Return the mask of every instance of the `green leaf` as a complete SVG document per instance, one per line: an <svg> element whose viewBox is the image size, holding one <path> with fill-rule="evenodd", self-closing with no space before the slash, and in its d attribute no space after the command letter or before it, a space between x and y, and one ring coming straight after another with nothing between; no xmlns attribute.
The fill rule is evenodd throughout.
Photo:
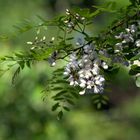
<svg viewBox="0 0 140 140"><path fill-rule="evenodd" d="M66 99L67 102L72 105L76 105L75 104L72 100L68 99Z"/></svg>
<svg viewBox="0 0 140 140"><path fill-rule="evenodd" d="M129 73L131 75L135 75L139 73L140 73L140 66L136 65L132 65L130 70Z"/></svg>
<svg viewBox="0 0 140 140"><path fill-rule="evenodd" d="M15 57L9 56L5 56L5 57L13 60L14 58Z"/></svg>
<svg viewBox="0 0 140 140"><path fill-rule="evenodd" d="M95 104L96 104L100 102L100 99L97 99L92 102Z"/></svg>
<svg viewBox="0 0 140 140"><path fill-rule="evenodd" d="M30 61L26 61L26 64L28 68L31 68L31 62Z"/></svg>
<svg viewBox="0 0 140 140"><path fill-rule="evenodd" d="M74 98L70 95L67 94L63 96L68 99L72 99Z"/></svg>
<svg viewBox="0 0 140 140"><path fill-rule="evenodd" d="M102 99L101 102L102 104L107 105L109 103L107 101Z"/></svg>
<svg viewBox="0 0 140 140"><path fill-rule="evenodd" d="M102 95L102 98L107 101L109 101L109 97L105 95Z"/></svg>
<svg viewBox="0 0 140 140"><path fill-rule="evenodd" d="M74 38L75 37L70 37L65 39L68 41L69 40L73 40Z"/></svg>
<svg viewBox="0 0 140 140"><path fill-rule="evenodd" d="M130 61L139 60L140 58L140 54L139 54L135 56L130 59Z"/></svg>
<svg viewBox="0 0 140 140"><path fill-rule="evenodd" d="M4 57L0 57L0 61L5 61L7 59Z"/></svg>
<svg viewBox="0 0 140 140"><path fill-rule="evenodd" d="M12 26L17 29L19 33L23 33L28 31L37 26L32 24L34 23L32 23L28 20L23 20L20 24Z"/></svg>
<svg viewBox="0 0 140 140"><path fill-rule="evenodd" d="M23 54L19 53L15 53L15 57L16 56L19 58L23 58Z"/></svg>
<svg viewBox="0 0 140 140"><path fill-rule="evenodd" d="M79 92L75 92L71 91L70 94L72 94L73 97L78 98L79 96L79 94L76 94Z"/></svg>
<svg viewBox="0 0 140 140"><path fill-rule="evenodd" d="M53 99L56 101L60 101L65 99L62 97L58 97Z"/></svg>
<svg viewBox="0 0 140 140"><path fill-rule="evenodd" d="M95 94L92 96L92 100L94 100L100 98L100 94Z"/></svg>
<svg viewBox="0 0 140 140"><path fill-rule="evenodd" d="M53 90L62 90L64 88L62 87L54 87Z"/></svg>
<svg viewBox="0 0 140 140"><path fill-rule="evenodd" d="M97 105L97 109L101 109L102 105L102 103L100 101Z"/></svg>
<svg viewBox="0 0 140 140"><path fill-rule="evenodd" d="M21 60L22 61L17 61L17 62L20 66L23 70L24 69L25 63L25 62Z"/></svg>
<svg viewBox="0 0 140 140"><path fill-rule="evenodd" d="M128 0L130 1L133 6L134 4L134 6L138 4L138 0Z"/></svg>
<svg viewBox="0 0 140 140"><path fill-rule="evenodd" d="M57 103L52 106L52 111L54 111L60 106L59 103Z"/></svg>
<svg viewBox="0 0 140 140"><path fill-rule="evenodd" d="M111 62L111 58L105 57L105 56L100 54L99 56L101 60L102 60L108 63L109 65Z"/></svg>
<svg viewBox="0 0 140 140"><path fill-rule="evenodd" d="M116 2L107 2L102 5L97 6L93 5L94 8L96 8L101 11L106 12L115 12L116 6Z"/></svg>
<svg viewBox="0 0 140 140"><path fill-rule="evenodd" d="M63 115L63 111L60 111L57 116L57 119L60 120L62 119Z"/></svg>
<svg viewBox="0 0 140 140"><path fill-rule="evenodd" d="M63 90L57 93L57 94L52 97L52 98L56 99L55 98L61 97L60 96L65 94L67 91L65 90Z"/></svg>
<svg viewBox="0 0 140 140"><path fill-rule="evenodd" d="M69 111L71 110L66 106L63 106L64 110Z"/></svg>
<svg viewBox="0 0 140 140"><path fill-rule="evenodd" d="M97 10L93 12L90 14L91 19L92 18L98 16L101 12L99 11L101 10Z"/></svg>
<svg viewBox="0 0 140 140"><path fill-rule="evenodd" d="M8 40L10 38L8 36L4 35L0 35L0 40Z"/></svg>
<svg viewBox="0 0 140 140"><path fill-rule="evenodd" d="M114 65L110 67L106 70L105 70L108 74L112 75L112 76L117 74L120 68L121 67L117 64L114 64Z"/></svg>
<svg viewBox="0 0 140 140"><path fill-rule="evenodd" d="M14 84L16 79L20 72L20 67L18 67L14 74L12 78L12 84Z"/></svg>

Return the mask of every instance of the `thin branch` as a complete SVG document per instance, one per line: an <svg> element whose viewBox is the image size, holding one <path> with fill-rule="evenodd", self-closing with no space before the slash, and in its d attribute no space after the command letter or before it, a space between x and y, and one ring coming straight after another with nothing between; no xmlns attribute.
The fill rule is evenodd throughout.
<svg viewBox="0 0 140 140"><path fill-rule="evenodd" d="M73 52L77 52L76 51L81 49L85 46L92 43L94 41L92 40L87 43L79 47L74 49L68 50L67 54L61 57L56 58L59 59L63 59L70 55L72 51Z"/></svg>

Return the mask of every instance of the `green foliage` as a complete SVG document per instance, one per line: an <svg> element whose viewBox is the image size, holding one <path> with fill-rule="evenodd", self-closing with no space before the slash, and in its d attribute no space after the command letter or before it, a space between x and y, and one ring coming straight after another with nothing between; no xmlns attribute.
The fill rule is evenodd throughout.
<svg viewBox="0 0 140 140"><path fill-rule="evenodd" d="M129 73L131 75L135 75L139 73L140 73L140 66L134 65L132 65L130 70Z"/></svg>
<svg viewBox="0 0 140 140"><path fill-rule="evenodd" d="M92 100L95 105L97 109L102 109L104 105L108 105L109 101L109 99L106 95L100 94L95 95L97 94L93 95Z"/></svg>
<svg viewBox="0 0 140 140"><path fill-rule="evenodd" d="M41 20L41 24L37 25L30 23L30 21L24 21L22 25L15 26L21 34L22 33L37 27L37 31L35 39L26 43L31 46L27 52L15 53L11 56L7 56L0 58L1 66L6 64L5 69L0 69L0 74L2 74L6 71L12 69L10 68L16 67L16 70L14 74L12 79L12 83L16 82L16 78L22 70L26 67L30 68L36 62L43 61L47 62L53 67L57 61L62 60L64 62L70 61L66 67L67 71L66 70L67 77L63 77L63 71L65 71L65 68L55 70L52 77L48 83L46 91L45 89L46 94L54 92L53 93L50 98L53 99L54 103L52 107L52 111L58 111L58 119L61 119L64 111L68 111L71 109L69 107L74 105L76 100L79 96L79 94L83 94L91 89L95 90L91 93L99 93L99 91L103 91L104 86L104 81L111 81L111 79L119 70L121 65L127 66L131 66L129 74L133 76L139 74L140 70L140 66L134 65L135 60L139 61L140 49L139 51L140 43L139 39L140 35L140 21L139 17L140 9L139 11L140 4L140 0L130 0L131 5L121 9L118 9L115 2L106 2L100 6L93 6L91 7L97 9L92 11L87 8L83 9L77 8L70 10L66 9L66 15L61 15L51 20L47 20L39 16L37 17ZM96 36L92 35L88 29L88 27L92 25L93 20L95 20L95 17L109 12L111 14L116 15L114 22L103 31ZM104 95L98 94L93 97L93 101L96 105L99 110L102 106L108 104L108 98ZM40 30L43 26L49 28L53 27L57 30L51 38L47 38L47 40L45 36L40 35ZM80 63L79 60L86 61L83 65L85 71L84 83L81 84L77 83L81 80L79 74L81 67L79 63L77 69L74 67L76 62ZM93 62L92 67L93 71L89 73L85 63L89 60L85 60L87 59L82 56L89 56L90 51L93 51L92 58L89 59ZM72 54L76 54L76 58L74 58L74 62L68 59ZM81 37L81 41L75 41L75 34ZM89 52L85 52L85 46L91 47ZM139 88L139 79L138 77L136 83ZM95 72L93 69L94 67L99 67ZM93 75L92 79L89 75ZM9 65L6 63L12 63ZM82 88L84 90L81 92ZM78 78L80 79L78 82ZM88 86L88 82L90 83Z"/></svg>
<svg viewBox="0 0 140 140"><path fill-rule="evenodd" d="M133 6L138 6L140 4L140 0L130 0L130 2L131 2Z"/></svg>
<svg viewBox="0 0 140 140"><path fill-rule="evenodd" d="M62 77L63 72L63 68L59 68L61 69L58 69L53 72L53 76L52 77L49 81L49 87L45 88L47 89L43 91L46 96L43 97L46 98L48 97L48 95L51 96L51 100L52 99L54 103L52 107L52 111L57 111L58 113L57 118L60 119L62 118L64 110L65 111L70 111L70 108L75 105L75 103L79 96L78 93L78 89L76 89L70 86L68 82L66 82L66 78L64 77Z"/></svg>

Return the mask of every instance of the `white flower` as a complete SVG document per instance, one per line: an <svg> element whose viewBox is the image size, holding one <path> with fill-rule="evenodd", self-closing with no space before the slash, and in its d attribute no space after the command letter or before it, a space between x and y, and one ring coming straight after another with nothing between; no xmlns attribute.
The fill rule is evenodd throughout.
<svg viewBox="0 0 140 140"><path fill-rule="evenodd" d="M129 43L130 42L134 42L134 39L132 35L131 34L127 34L124 36L124 40Z"/></svg>
<svg viewBox="0 0 140 140"><path fill-rule="evenodd" d="M87 78L87 79L91 77L92 77L92 73L88 70L86 71L85 72L85 78Z"/></svg>
<svg viewBox="0 0 140 140"><path fill-rule="evenodd" d="M75 84L75 82L74 81L70 81L70 84L71 86Z"/></svg>
<svg viewBox="0 0 140 140"><path fill-rule="evenodd" d="M66 9L66 14L69 15L70 15L70 13L69 9Z"/></svg>
<svg viewBox="0 0 140 140"><path fill-rule="evenodd" d="M68 74L69 76L69 72L65 71L63 74L67 76Z"/></svg>
<svg viewBox="0 0 140 140"><path fill-rule="evenodd" d="M79 79L81 83L86 84L86 80L85 80L81 78Z"/></svg>
<svg viewBox="0 0 140 140"><path fill-rule="evenodd" d="M99 71L99 68L97 67L93 67L93 69L91 70L93 74L94 75L98 75Z"/></svg>
<svg viewBox="0 0 140 140"><path fill-rule="evenodd" d="M118 39L122 39L124 34L122 31L118 36L116 34L115 38Z"/></svg>
<svg viewBox="0 0 140 140"><path fill-rule="evenodd" d="M54 41L55 39L55 37L53 37L52 36L51 41Z"/></svg>
<svg viewBox="0 0 140 140"><path fill-rule="evenodd" d="M95 85L94 86L94 93L99 93L100 92L99 88Z"/></svg>
<svg viewBox="0 0 140 140"><path fill-rule="evenodd" d="M120 47L122 47L122 43L116 43L115 46Z"/></svg>
<svg viewBox="0 0 140 140"><path fill-rule="evenodd" d="M81 17L81 20L85 20L85 17Z"/></svg>
<svg viewBox="0 0 140 140"><path fill-rule="evenodd" d="M95 83L97 85L102 85L102 83L98 80L96 80Z"/></svg>
<svg viewBox="0 0 140 140"><path fill-rule="evenodd" d="M81 69L78 73L80 78L84 77L84 71L82 70Z"/></svg>
<svg viewBox="0 0 140 140"><path fill-rule="evenodd" d="M121 51L117 49L113 51L115 52L116 53L120 52Z"/></svg>
<svg viewBox="0 0 140 140"><path fill-rule="evenodd" d="M74 81L74 86L76 86L80 84L76 81Z"/></svg>
<svg viewBox="0 0 140 140"><path fill-rule="evenodd" d="M81 83L79 86L82 88L85 88L86 84L85 83Z"/></svg>
<svg viewBox="0 0 140 140"><path fill-rule="evenodd" d="M54 62L52 62L51 66L55 66L57 64Z"/></svg>
<svg viewBox="0 0 140 140"><path fill-rule="evenodd" d="M91 51L92 49L90 45L86 45L82 48L84 48L85 53L89 53L90 49Z"/></svg>
<svg viewBox="0 0 140 140"><path fill-rule="evenodd" d="M108 69L108 66L106 62L104 62L103 61L102 66L104 69Z"/></svg>
<svg viewBox="0 0 140 140"><path fill-rule="evenodd" d="M137 30L136 24L135 26L134 24L130 26L130 29L131 33L135 33Z"/></svg>
<svg viewBox="0 0 140 140"><path fill-rule="evenodd" d="M70 56L70 61L75 61L77 58L76 53L72 53Z"/></svg>
<svg viewBox="0 0 140 140"><path fill-rule="evenodd" d="M45 35L42 40L45 40L46 39Z"/></svg>
<svg viewBox="0 0 140 140"><path fill-rule="evenodd" d="M101 76L99 80L101 81L99 82L104 82L105 80L105 78Z"/></svg>
<svg viewBox="0 0 140 140"><path fill-rule="evenodd" d="M77 44L75 45L80 46L80 43L78 42L75 43Z"/></svg>
<svg viewBox="0 0 140 140"><path fill-rule="evenodd" d="M71 72L70 67L68 64L67 67L65 69L66 72L70 73Z"/></svg>
<svg viewBox="0 0 140 140"><path fill-rule="evenodd" d="M140 47L140 39L138 39L135 43L137 47Z"/></svg>
<svg viewBox="0 0 140 140"><path fill-rule="evenodd" d="M92 87L93 86L89 85L88 84L87 89L92 89Z"/></svg>
<svg viewBox="0 0 140 140"><path fill-rule="evenodd" d="M27 44L32 45L34 43L30 41L28 42L27 43Z"/></svg>
<svg viewBox="0 0 140 140"><path fill-rule="evenodd" d="M70 21L67 20L65 20L64 23L66 24Z"/></svg>
<svg viewBox="0 0 140 140"><path fill-rule="evenodd" d="M84 95L85 94L85 90L82 91L78 93L81 95Z"/></svg>
<svg viewBox="0 0 140 140"><path fill-rule="evenodd" d="M101 61L96 54L96 53L92 47L91 45L85 45L83 48L83 54L80 58L80 56L77 57L77 55L75 52L70 55L70 61L67 65L64 72L64 75L69 76L68 81L69 81L71 86L75 86L77 85L82 88L85 89L78 94L84 95L86 90L89 91L93 90L95 94L96 93L101 93L99 92L103 91L103 88L105 80L103 76L99 75L100 71L100 66L101 66L105 69L109 68L108 67L108 66L106 63L106 62L101 63Z"/></svg>
<svg viewBox="0 0 140 140"><path fill-rule="evenodd" d="M79 62L78 60L78 65L81 67L85 66L84 65L81 60Z"/></svg>
<svg viewBox="0 0 140 140"><path fill-rule="evenodd" d="M124 29L126 30L126 32L130 33L131 30L128 28Z"/></svg>
<svg viewBox="0 0 140 140"><path fill-rule="evenodd" d="M71 22L67 24L68 28L70 28L74 27L74 23L72 22Z"/></svg>

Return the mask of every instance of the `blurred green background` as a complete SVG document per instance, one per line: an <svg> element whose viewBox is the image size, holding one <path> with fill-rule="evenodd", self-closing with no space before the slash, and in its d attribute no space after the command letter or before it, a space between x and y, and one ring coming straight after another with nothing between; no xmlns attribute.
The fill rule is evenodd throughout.
<svg viewBox="0 0 140 140"><path fill-rule="evenodd" d="M38 63L31 70L27 68L23 71L14 86L11 83L12 71L0 78L0 140L133 140L140 140L140 102L139 89L135 85L134 80L128 76L126 69L122 68L117 76L113 80L112 84L109 85L112 91L106 93L110 98L110 105L108 108L99 111L95 110L94 105L90 101L90 97L81 97L81 98L71 112L65 113L63 119L58 121L56 117L56 114L51 112L51 103L47 101L43 101L41 97L45 96L41 92L46 85L48 79L51 75L53 68L49 68L47 63ZM28 49L26 43L34 38L36 30L32 30L18 35L18 31L13 26L21 23L24 21L30 21L35 24L37 24L41 21L36 17L39 15L47 19L49 19L59 14L64 12L66 8L71 8L76 6L84 8L85 7L91 7L92 4L102 4L104 0L23 0L0 0L0 34L1 38L7 36L11 37L7 40L1 39L0 44L1 52L0 50L0 55L11 54L15 51L24 50ZM115 18L113 15L109 16L105 14L93 21L93 28L91 30L96 34ZM129 4L129 0L116 0L118 7L124 7ZM53 36L53 28L51 31L44 29L45 36Z"/></svg>

